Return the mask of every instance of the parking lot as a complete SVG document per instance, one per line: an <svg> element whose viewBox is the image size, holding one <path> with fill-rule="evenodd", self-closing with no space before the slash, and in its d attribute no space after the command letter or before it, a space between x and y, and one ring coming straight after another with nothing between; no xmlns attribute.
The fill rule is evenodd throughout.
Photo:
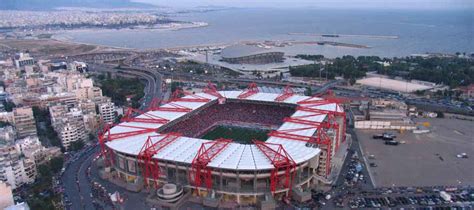
<svg viewBox="0 0 474 210"><path fill-rule="evenodd" d="M438 189L428 189L416 188L416 192L414 188L391 188L394 189L380 192L368 192L363 195L356 195L348 200L348 207L353 209L362 208L382 208L391 207L413 209L472 209L470 208L474 202L473 188L463 189L453 189L453 191L447 192L442 192ZM441 196L442 193L446 194L447 196Z"/></svg>
<svg viewBox="0 0 474 210"><path fill-rule="evenodd" d="M426 134L416 134L406 131L402 133L395 131L369 130L357 130L356 132L364 154L364 160L373 167L368 167L372 178L375 183L376 187L427 186L443 186L474 185L474 164L472 164L472 158L474 158L474 122L452 119L417 119L416 122L429 122L431 132ZM375 134L379 134L384 132L391 132L397 136L396 140L403 143L396 146L388 145L384 145L384 140L371 138ZM460 158L456 156L462 153L466 153L469 158Z"/></svg>

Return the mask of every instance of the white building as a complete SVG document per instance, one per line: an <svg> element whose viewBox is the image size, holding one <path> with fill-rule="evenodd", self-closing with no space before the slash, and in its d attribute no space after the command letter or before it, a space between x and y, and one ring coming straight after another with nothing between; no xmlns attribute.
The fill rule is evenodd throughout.
<svg viewBox="0 0 474 210"><path fill-rule="evenodd" d="M39 165L45 162L47 157L51 155L47 152L46 148L42 145L38 137L25 137L27 138L20 139L16 141L15 142L15 146L17 150L21 152L25 157L29 159L34 160L35 164Z"/></svg>
<svg viewBox="0 0 474 210"><path fill-rule="evenodd" d="M15 140L16 134L16 133L13 127L11 126L8 126L0 128L0 144L13 144Z"/></svg>
<svg viewBox="0 0 474 210"><path fill-rule="evenodd" d="M84 117L82 111L76 108L74 108L67 112L62 112L58 108L56 112L51 112L52 109L50 109L51 116L53 116L52 121L53 126L56 131L57 132L63 146L67 151L73 142L79 141L83 141L83 142L87 140L87 130L84 123ZM66 106L62 106L64 110L62 111L67 110ZM60 115L56 115L59 110ZM53 107L57 108L58 106Z"/></svg>
<svg viewBox="0 0 474 210"><path fill-rule="evenodd" d="M36 167L34 160L22 157L20 152L16 149L15 145L2 145L0 148L0 180L6 182L14 189L26 183L33 183L35 179L37 174Z"/></svg>
<svg viewBox="0 0 474 210"><path fill-rule="evenodd" d="M15 57L14 62L15 60L15 65L17 68L21 68L25 66L32 65L34 65L34 59L27 53L18 53Z"/></svg>
<svg viewBox="0 0 474 210"><path fill-rule="evenodd" d="M103 102L99 104L98 104L100 116L104 123L114 123L116 115L115 108L115 104L110 101L106 101L108 102Z"/></svg>
<svg viewBox="0 0 474 210"><path fill-rule="evenodd" d="M85 62L81 62L75 61L70 64L70 66L71 70L80 72L81 73L87 72L88 71L88 67L86 63Z"/></svg>

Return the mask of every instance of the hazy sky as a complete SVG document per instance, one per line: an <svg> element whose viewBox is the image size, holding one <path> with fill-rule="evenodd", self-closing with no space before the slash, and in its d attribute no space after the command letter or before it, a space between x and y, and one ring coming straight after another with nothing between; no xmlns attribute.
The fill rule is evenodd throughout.
<svg viewBox="0 0 474 210"><path fill-rule="evenodd" d="M437 9L470 8L474 8L474 0L133 0L136 1L145 2L160 5L178 7L185 7L204 6L208 5L219 6L250 7L312 7L329 8L327 7L336 8L380 8L395 9L399 8L404 9Z"/></svg>

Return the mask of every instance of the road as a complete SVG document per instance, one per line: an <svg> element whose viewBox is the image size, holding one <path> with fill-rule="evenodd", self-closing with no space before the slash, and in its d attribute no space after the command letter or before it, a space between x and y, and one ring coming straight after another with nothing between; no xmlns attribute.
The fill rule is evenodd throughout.
<svg viewBox="0 0 474 210"><path fill-rule="evenodd" d="M143 77L149 77L153 79L154 83L153 85L149 82L148 82L150 86L150 92L144 96L143 100L142 109L146 108L153 99L156 98L162 99L163 97L162 88L163 80L163 76L159 72L152 70L141 68L120 67L122 68L116 69L111 69L116 71L114 72L120 71L128 74L132 74L139 75Z"/></svg>
<svg viewBox="0 0 474 210"><path fill-rule="evenodd" d="M71 161L69 165L61 178L63 183L65 195L68 197L72 204L65 209L78 210L85 210L96 209L92 202L101 203L105 203L99 197L92 197L92 181L97 182L101 184L101 186L105 187L107 193L113 193L117 191L120 192L121 196L125 198L124 209L147 209L151 208L145 204L145 197L149 194L145 193L136 193L127 191L122 188L107 181L102 180L99 176L99 171L97 167L93 162L99 151L99 146L94 146L79 152L76 160ZM104 209L115 209L110 205L106 205ZM87 174L89 169L90 167L90 176Z"/></svg>
<svg viewBox="0 0 474 210"><path fill-rule="evenodd" d="M87 168L90 164L95 155L99 150L95 148L86 151L79 154L77 159L73 158L70 161L64 173L61 178L64 188L64 194L68 197L72 204L69 209L79 210L80 209L95 209L92 204L91 191L91 186L89 181L87 180L86 173Z"/></svg>
<svg viewBox="0 0 474 210"><path fill-rule="evenodd" d="M92 194L92 185L86 174L88 169L91 164L93 159L98 152L98 148L96 145L95 148L85 151L81 151L79 155L70 162L63 175L61 178L65 190L64 192L72 204L68 209L78 210L83 209L94 209ZM124 74L137 76L147 81L146 87L144 91L145 95L142 104L141 109L146 109L154 97L162 97L162 76L158 73L149 73L141 71L123 71ZM98 172L96 167L92 167L91 174L92 179L99 182L108 189L109 192L122 191L118 187L106 182L102 182L98 177ZM118 70L113 68L113 66L94 64L90 64L89 67L90 71L95 72L110 72L117 73ZM125 191L123 194L127 195L128 199L136 200L136 202L127 202L130 203L143 203L143 195L138 195L137 193L128 195ZM128 207L133 208L133 205Z"/></svg>
<svg viewBox="0 0 474 210"><path fill-rule="evenodd" d="M137 76L147 81L147 83L144 91L145 95L144 95L140 109L144 109L149 106L154 97L161 98L162 96L162 75L156 72L150 71L143 71L123 69L116 69L115 66L99 64L89 64L89 70L93 72L97 72L106 73L108 72L113 73L124 73L122 74Z"/></svg>

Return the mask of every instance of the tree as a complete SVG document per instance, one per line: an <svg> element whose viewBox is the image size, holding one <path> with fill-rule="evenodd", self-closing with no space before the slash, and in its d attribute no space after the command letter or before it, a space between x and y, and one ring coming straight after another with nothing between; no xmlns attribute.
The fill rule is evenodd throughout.
<svg viewBox="0 0 474 210"><path fill-rule="evenodd" d="M96 140L96 136L94 134L90 133L88 135L89 141L95 142L94 141ZM122 115L117 116L119 117L120 120L122 117Z"/></svg>
<svg viewBox="0 0 474 210"><path fill-rule="evenodd" d="M349 84L352 85L354 85L356 83L356 79L352 78L349 79Z"/></svg>
<svg viewBox="0 0 474 210"><path fill-rule="evenodd" d="M36 126L38 133L39 140L44 144L47 145L57 146L61 146L61 142L56 132L53 128L51 124L51 119L49 113L49 111L45 109L41 109L38 107L34 106L32 109L35 120Z"/></svg>
<svg viewBox="0 0 474 210"><path fill-rule="evenodd" d="M304 60L319 61L325 58L324 57L323 55L309 55L303 54L299 54L295 56L297 58L304 59Z"/></svg>
<svg viewBox="0 0 474 210"><path fill-rule="evenodd" d="M40 166L39 164L38 170L40 177L43 178L51 177L52 175L50 168L51 167L47 164L41 164Z"/></svg>
<svg viewBox="0 0 474 210"><path fill-rule="evenodd" d="M105 80L106 76L104 74L100 74L98 77L99 80Z"/></svg>
<svg viewBox="0 0 474 210"><path fill-rule="evenodd" d="M5 126L9 126L12 125L8 122L0 121L0 128L7 127Z"/></svg>
<svg viewBox="0 0 474 210"><path fill-rule="evenodd" d="M71 151L76 151L81 150L84 146L84 142L80 140L76 141L75 141L71 143L70 148Z"/></svg>
<svg viewBox="0 0 474 210"><path fill-rule="evenodd" d="M307 87L305 93L305 95L310 96L312 95L312 91L311 87Z"/></svg>
<svg viewBox="0 0 474 210"><path fill-rule="evenodd" d="M140 99L144 96L145 85L142 80L134 78L133 79L127 78L118 78L116 79L107 79L99 81L104 95L110 97L115 104L122 106L127 104L126 98L131 95L135 96L132 100L138 101Z"/></svg>
<svg viewBox="0 0 474 210"><path fill-rule="evenodd" d="M54 173L58 173L62 169L64 161L64 160L62 156L60 157L55 157L50 160L50 167L52 172Z"/></svg>
<svg viewBox="0 0 474 210"><path fill-rule="evenodd" d="M10 112L14 110L12 109L16 107L16 105L12 102L8 101L4 101L3 104L3 105L5 109L5 111Z"/></svg>

